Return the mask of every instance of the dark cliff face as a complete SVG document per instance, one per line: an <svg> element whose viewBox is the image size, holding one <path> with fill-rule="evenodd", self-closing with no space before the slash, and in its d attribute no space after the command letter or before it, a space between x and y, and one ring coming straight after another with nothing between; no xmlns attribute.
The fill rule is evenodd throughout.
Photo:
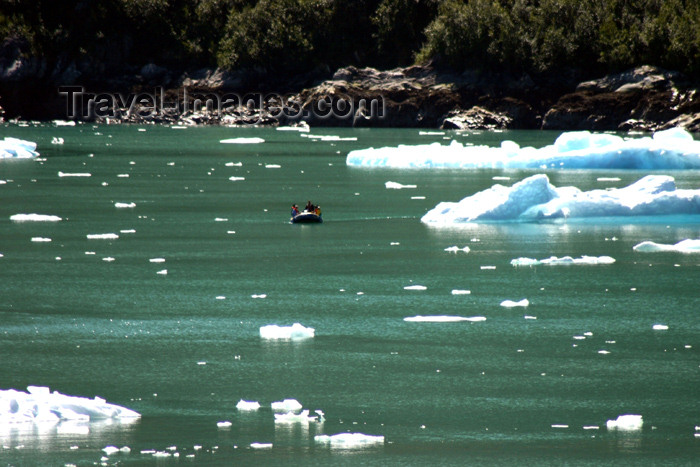
<svg viewBox="0 0 700 467"><path fill-rule="evenodd" d="M313 126L413 127L455 129L530 129L619 131L637 130L648 131L680 126L695 132L700 131L700 100L697 83L690 82L680 74L646 66L588 81L578 82L576 72L554 76L469 71L453 73L436 70L429 66L415 66L384 71L369 68L343 67L331 75L328 69L321 68L289 78L276 77L267 79L254 70L233 72L213 68L183 73L151 63L140 68L104 78L91 78L74 63L50 72L45 62L26 58L19 44L6 43L0 52L0 103L8 119L16 118L44 120L72 118L66 93L60 94L60 83L90 92L133 97L143 92L153 95L158 92L177 105L157 113L123 107L110 115L110 122L265 125L288 124L304 121ZM184 92L194 95L208 95L216 98L254 96L252 108L231 107L206 110L183 106ZM92 114L83 108L77 119L104 121L104 116Z"/></svg>

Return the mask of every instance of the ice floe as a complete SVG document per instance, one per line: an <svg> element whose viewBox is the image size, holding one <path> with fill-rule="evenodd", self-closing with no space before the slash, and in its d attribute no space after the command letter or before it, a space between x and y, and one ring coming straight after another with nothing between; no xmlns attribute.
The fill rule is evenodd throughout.
<svg viewBox="0 0 700 467"><path fill-rule="evenodd" d="M259 331L260 333L260 337L264 339L289 339L293 340L302 339L313 338L315 333L314 328L306 327L299 323L295 323L291 326L268 325L260 327Z"/></svg>
<svg viewBox="0 0 700 467"><path fill-rule="evenodd" d="M253 411L257 410L261 407L260 406L259 402L255 401L246 401L242 399L237 403L236 408L241 411Z"/></svg>
<svg viewBox="0 0 700 467"><path fill-rule="evenodd" d="M239 137L237 138L233 138L220 140L220 143L225 144L258 144L266 142L263 138L255 137Z"/></svg>
<svg viewBox="0 0 700 467"><path fill-rule="evenodd" d="M553 144L538 149L531 147L521 147L513 141L503 140L499 147L471 146L455 141L446 146L439 143L416 145L400 145L396 147L371 148L351 151L345 160L348 166L408 168L564 168L570 169L593 168L658 170L663 169L700 169L700 141L695 141L690 133L679 128L656 132L652 137L629 139L609 134L596 134L585 131L566 132L560 135Z"/></svg>
<svg viewBox="0 0 700 467"><path fill-rule="evenodd" d="M135 208L136 206L137 205L133 202L127 202L129 203L121 202L115 202L115 208L122 209Z"/></svg>
<svg viewBox="0 0 700 467"><path fill-rule="evenodd" d="M654 324L652 327L653 330L667 330L669 329L668 325L660 324Z"/></svg>
<svg viewBox="0 0 700 467"><path fill-rule="evenodd" d="M36 143L11 137L5 137L0 143L0 159L19 158L23 159L28 158L34 158L40 155L36 150Z"/></svg>
<svg viewBox="0 0 700 467"><path fill-rule="evenodd" d="M590 265L611 264L615 263L615 259L609 256L600 256L598 257L585 255L578 258L574 258L570 256L559 257L553 256L543 259L538 259L523 257L512 259L510 263L513 267L546 265L550 266L561 265Z"/></svg>
<svg viewBox="0 0 700 467"><path fill-rule="evenodd" d="M677 189L674 178L666 175L649 175L624 188L602 189L583 191L575 187L554 187L545 174L536 174L508 187L499 184L456 202L442 202L423 216L421 221L433 225L447 225L480 222L533 222L545 220L606 218L617 217L623 218L677 215L687 216L700 214L700 189Z"/></svg>
<svg viewBox="0 0 700 467"><path fill-rule="evenodd" d="M635 431L641 430L643 425L643 420L642 415L625 414L619 416L614 420L607 420L606 424L607 430Z"/></svg>
<svg viewBox="0 0 700 467"><path fill-rule="evenodd" d="M10 220L16 222L57 222L62 220L62 218L58 216L32 213L30 214L17 214L10 216Z"/></svg>
<svg viewBox="0 0 700 467"><path fill-rule="evenodd" d="M500 303L500 306L509 308L516 307L528 307L529 305L529 300L527 299L523 299L519 301L507 300L505 300Z"/></svg>
<svg viewBox="0 0 700 467"><path fill-rule="evenodd" d="M315 442L321 444L328 444L332 448L344 448L349 449L375 445L383 445L385 441L384 436L376 435L369 435L361 433L340 433L333 435L318 435L314 436Z"/></svg>
<svg viewBox="0 0 700 467"><path fill-rule="evenodd" d="M481 322L486 320L486 317L481 316L467 317L448 315L434 315L426 316L419 315L411 317L405 317L403 320L407 322L430 322L434 323L457 322L461 322L465 321L470 322Z"/></svg>
<svg viewBox="0 0 700 467"><path fill-rule="evenodd" d="M55 391L51 392L48 387L34 386L27 386L27 392L12 389L0 390L0 425L23 423L33 423L56 422L65 420L82 421L90 421L108 419L117 420L139 418L140 414L127 408L108 403L104 399L97 397L90 399L82 397L65 395Z"/></svg>
<svg viewBox="0 0 700 467"><path fill-rule="evenodd" d="M427 287L422 285L411 285L407 286L403 286L404 290L419 290L417 291L427 290Z"/></svg>
<svg viewBox="0 0 700 467"><path fill-rule="evenodd" d="M31 240L33 242L43 242L47 243L52 241L52 239L47 237L32 237Z"/></svg>
<svg viewBox="0 0 700 467"><path fill-rule="evenodd" d="M692 253L700 253L700 239L686 239L674 244L666 244L656 243L652 241L645 241L638 244L633 247L633 250L639 252L669 252Z"/></svg>

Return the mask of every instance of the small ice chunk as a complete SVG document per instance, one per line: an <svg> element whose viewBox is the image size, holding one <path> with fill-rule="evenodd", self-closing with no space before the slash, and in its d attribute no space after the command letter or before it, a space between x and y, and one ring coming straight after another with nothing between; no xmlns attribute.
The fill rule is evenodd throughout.
<svg viewBox="0 0 700 467"><path fill-rule="evenodd" d="M87 234L87 239L99 239L110 240L114 240L119 238L119 235L114 233L105 233L103 234Z"/></svg>
<svg viewBox="0 0 700 467"><path fill-rule="evenodd" d="M515 302L517 301L509 300L505 300L500 303L500 306L505 307L528 307L529 305L529 300L527 299L522 299L522 300Z"/></svg>
<svg viewBox="0 0 700 467"><path fill-rule="evenodd" d="M120 449L115 446L111 446L111 445L103 448L102 451L108 456L112 455L118 452L120 452Z"/></svg>
<svg viewBox="0 0 700 467"><path fill-rule="evenodd" d="M552 424L551 427L557 429L568 429L569 427L569 425L565 424Z"/></svg>
<svg viewBox="0 0 700 467"><path fill-rule="evenodd" d="M271 407L273 411L292 412L296 412L302 410L303 406L295 399L285 399L282 401L272 402Z"/></svg>
<svg viewBox="0 0 700 467"><path fill-rule="evenodd" d="M318 421L318 416L309 416L309 410L304 410L297 414L295 411L290 411L283 413L278 413L274 414L275 423L305 423L314 422Z"/></svg>
<svg viewBox="0 0 700 467"><path fill-rule="evenodd" d="M422 285L412 285L408 286L404 286L404 290L427 290L427 287Z"/></svg>
<svg viewBox="0 0 700 467"><path fill-rule="evenodd" d="M123 209L134 208L136 207L136 204L133 202L116 202L115 204L115 208Z"/></svg>
<svg viewBox="0 0 700 467"><path fill-rule="evenodd" d="M417 188L417 185L406 185L396 182L391 181L387 181L385 184L385 188L388 189L413 189Z"/></svg>
<svg viewBox="0 0 700 467"><path fill-rule="evenodd" d="M453 289L451 292L452 295L467 295L471 294L471 292L470 290L458 289Z"/></svg>
<svg viewBox="0 0 700 467"><path fill-rule="evenodd" d="M241 177L233 176L228 178L230 179L228 180L233 181L241 181L245 180L245 177Z"/></svg>
<svg viewBox="0 0 700 467"><path fill-rule="evenodd" d="M225 144L258 144L266 142L263 138L255 137L239 137L237 138L233 138L220 140L220 143Z"/></svg>
<svg viewBox="0 0 700 467"><path fill-rule="evenodd" d="M230 167L240 167L243 165L242 162L229 162L225 164L225 166Z"/></svg>
<svg viewBox="0 0 700 467"><path fill-rule="evenodd" d="M270 449L274 446L273 445L272 443L264 443L254 442L250 444L250 448L255 449Z"/></svg>
<svg viewBox="0 0 700 467"><path fill-rule="evenodd" d="M315 442L321 444L328 444L332 448L340 448L349 449L368 446L371 445L383 445L385 441L384 436L367 435L362 433L340 433L333 435L316 435L314 438Z"/></svg>
<svg viewBox="0 0 700 467"><path fill-rule="evenodd" d="M164 263L166 261L165 258L152 258L148 260L150 261L148 262L155 263Z"/></svg>
<svg viewBox="0 0 700 467"><path fill-rule="evenodd" d="M166 269L162 269L164 270L157 271L156 274L162 275L166 275L168 274L168 270Z"/></svg>
<svg viewBox="0 0 700 467"><path fill-rule="evenodd" d="M60 177L90 177L93 175L90 173L68 173L60 171L58 173L59 178Z"/></svg>
<svg viewBox="0 0 700 467"><path fill-rule="evenodd" d="M313 338L315 334L314 328L306 327L299 323L295 323L291 326L287 326L269 325L260 327L259 331L262 339L280 339L295 340Z"/></svg>
<svg viewBox="0 0 700 467"><path fill-rule="evenodd" d="M669 329L668 325L660 324L654 324L652 327L653 330L667 330Z"/></svg>
<svg viewBox="0 0 700 467"><path fill-rule="evenodd" d="M43 237L32 237L31 240L33 242L51 242L52 240L51 238Z"/></svg>
<svg viewBox="0 0 700 467"><path fill-rule="evenodd" d="M272 169L276 169L281 168L281 165L277 164L265 164L265 168Z"/></svg>
<svg viewBox="0 0 700 467"><path fill-rule="evenodd" d="M260 406L259 402L255 401L246 401L242 399L237 403L236 408L241 411L253 411L257 410L261 407Z"/></svg>
<svg viewBox="0 0 700 467"><path fill-rule="evenodd" d="M267 295L265 294L253 294L252 293L251 298L259 299L263 299L267 297Z"/></svg>
<svg viewBox="0 0 700 467"><path fill-rule="evenodd" d="M484 270L495 270L498 268L494 265L483 265L479 267L481 268L479 269Z"/></svg>
<svg viewBox="0 0 700 467"><path fill-rule="evenodd" d="M220 428L228 428L232 426L232 422L228 421L221 421L217 422L217 427Z"/></svg>
<svg viewBox="0 0 700 467"><path fill-rule="evenodd" d="M474 322L478 322L485 321L487 317L479 316L471 317L467 317L448 315L438 315L426 316L418 315L411 317L405 317L403 320L407 322L443 322L459 322L463 321Z"/></svg>
<svg viewBox="0 0 700 467"><path fill-rule="evenodd" d="M606 424L607 430L635 431L642 429L643 421L642 415L625 414L619 416L614 420L607 420Z"/></svg>
<svg viewBox="0 0 700 467"><path fill-rule="evenodd" d="M467 246L462 247L462 248L455 246L450 246L452 247L445 248L444 251L454 253L462 252L466 253L470 252L470 248Z"/></svg>

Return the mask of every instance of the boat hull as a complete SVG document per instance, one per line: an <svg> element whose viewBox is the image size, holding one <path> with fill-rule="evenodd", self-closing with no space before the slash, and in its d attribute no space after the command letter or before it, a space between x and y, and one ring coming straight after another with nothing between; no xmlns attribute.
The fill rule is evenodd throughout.
<svg viewBox="0 0 700 467"><path fill-rule="evenodd" d="M298 214L290 219L290 223L323 223L322 217L314 213L307 212L303 212Z"/></svg>

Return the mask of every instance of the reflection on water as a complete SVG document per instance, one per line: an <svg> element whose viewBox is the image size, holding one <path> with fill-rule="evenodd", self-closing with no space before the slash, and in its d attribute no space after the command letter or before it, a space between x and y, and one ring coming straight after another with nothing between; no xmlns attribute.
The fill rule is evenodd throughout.
<svg viewBox="0 0 700 467"><path fill-rule="evenodd" d="M115 439L115 435L126 444L140 423L140 419L120 420L103 420L92 422L66 421L55 423L32 423L0 424L0 444L3 449L23 449L37 451L62 451L71 446L78 447L89 445L107 445Z"/></svg>

